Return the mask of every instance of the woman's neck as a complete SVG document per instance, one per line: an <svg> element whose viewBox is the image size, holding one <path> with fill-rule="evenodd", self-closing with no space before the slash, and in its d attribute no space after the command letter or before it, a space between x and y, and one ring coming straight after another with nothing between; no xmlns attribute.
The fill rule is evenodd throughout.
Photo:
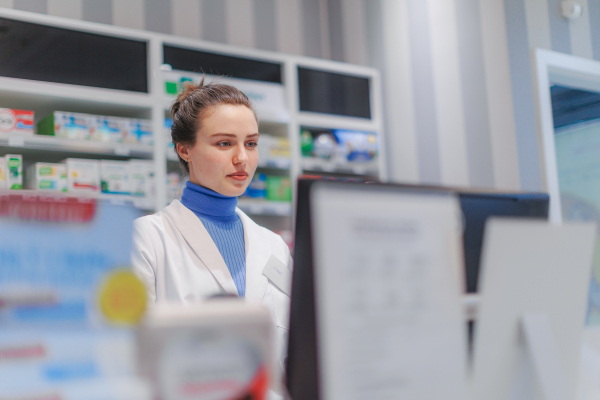
<svg viewBox="0 0 600 400"><path fill-rule="evenodd" d="M208 218L213 217L217 217L220 219L224 217L236 217L235 210L237 206L237 197L225 196L205 187L192 183L188 181L182 195L181 202L189 209Z"/></svg>

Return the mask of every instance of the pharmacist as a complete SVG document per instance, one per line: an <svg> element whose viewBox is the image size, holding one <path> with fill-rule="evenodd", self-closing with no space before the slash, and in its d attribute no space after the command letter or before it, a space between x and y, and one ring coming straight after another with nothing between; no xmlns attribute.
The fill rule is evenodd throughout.
<svg viewBox="0 0 600 400"><path fill-rule="evenodd" d="M166 302L197 303L211 296L222 294L238 296L249 302L261 303L270 309L276 326L276 345L280 353L278 360L282 366L288 327L289 289L273 283L281 280L274 278L273 273L291 274L291 260L289 248L280 236L258 225L237 207L237 196L242 195L252 179L258 164L258 145L259 139L257 117L247 96L235 88L226 84L187 85L172 106L173 122L171 136L182 167L190 174L180 202L174 201L158 213L137 219L134 224L134 248L132 258L133 268L146 285L150 298L157 303Z"/></svg>

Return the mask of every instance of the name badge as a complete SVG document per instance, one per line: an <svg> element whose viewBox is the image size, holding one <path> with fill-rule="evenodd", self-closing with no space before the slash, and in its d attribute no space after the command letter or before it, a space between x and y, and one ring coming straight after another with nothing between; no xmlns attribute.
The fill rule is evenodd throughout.
<svg viewBox="0 0 600 400"><path fill-rule="evenodd" d="M266 277L282 291L291 297L291 272L286 265L274 256L272 254L262 271L262 272Z"/></svg>

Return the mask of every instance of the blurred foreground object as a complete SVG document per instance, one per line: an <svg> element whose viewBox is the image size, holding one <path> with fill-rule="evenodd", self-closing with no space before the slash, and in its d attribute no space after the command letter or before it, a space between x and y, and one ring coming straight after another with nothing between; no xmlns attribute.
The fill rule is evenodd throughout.
<svg viewBox="0 0 600 400"><path fill-rule="evenodd" d="M486 224L480 281L481 303L475 333L472 400L576 399L581 350L581 342L585 319L587 294L596 232L595 223L555 225L546 222L509 219L492 219Z"/></svg>
<svg viewBox="0 0 600 400"><path fill-rule="evenodd" d="M137 350L140 373L153 383L158 400L265 400L269 389L272 366L272 324L269 310L262 306L245 304L237 299L215 299L199 305L161 305L151 308L138 330Z"/></svg>
<svg viewBox="0 0 600 400"><path fill-rule="evenodd" d="M287 386L293 400L432 399L464 400L466 373L466 335L460 297L463 291L464 271L461 267L461 224L458 197L448 192L374 183L369 185L349 182L299 180L298 205L287 368Z"/></svg>
<svg viewBox="0 0 600 400"><path fill-rule="evenodd" d="M145 382L137 378L134 359L134 336L131 326L144 315L146 295L142 285L128 268L130 254L133 220L141 214L133 205L117 205L97 199L62 195L17 194L0 192L0 333L0 398L82 400L145 400L150 398L150 390Z"/></svg>

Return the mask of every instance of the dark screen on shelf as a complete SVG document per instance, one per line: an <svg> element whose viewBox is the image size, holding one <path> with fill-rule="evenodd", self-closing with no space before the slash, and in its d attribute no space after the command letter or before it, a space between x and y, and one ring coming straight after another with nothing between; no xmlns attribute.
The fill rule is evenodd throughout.
<svg viewBox="0 0 600 400"><path fill-rule="evenodd" d="M148 92L147 71L147 42L101 35L2 18L0 18L0 76L111 89L144 92Z"/></svg>
<svg viewBox="0 0 600 400"><path fill-rule="evenodd" d="M164 53L164 63L169 64L175 70L194 72L244 79L254 80L277 83L282 83L281 70L281 64L245 58L231 56L189 49L168 45L164 45L163 49Z"/></svg>
<svg viewBox="0 0 600 400"><path fill-rule="evenodd" d="M305 111L339 115L371 119L370 105L369 78L335 73L299 67L298 71L300 106L300 111Z"/></svg>

